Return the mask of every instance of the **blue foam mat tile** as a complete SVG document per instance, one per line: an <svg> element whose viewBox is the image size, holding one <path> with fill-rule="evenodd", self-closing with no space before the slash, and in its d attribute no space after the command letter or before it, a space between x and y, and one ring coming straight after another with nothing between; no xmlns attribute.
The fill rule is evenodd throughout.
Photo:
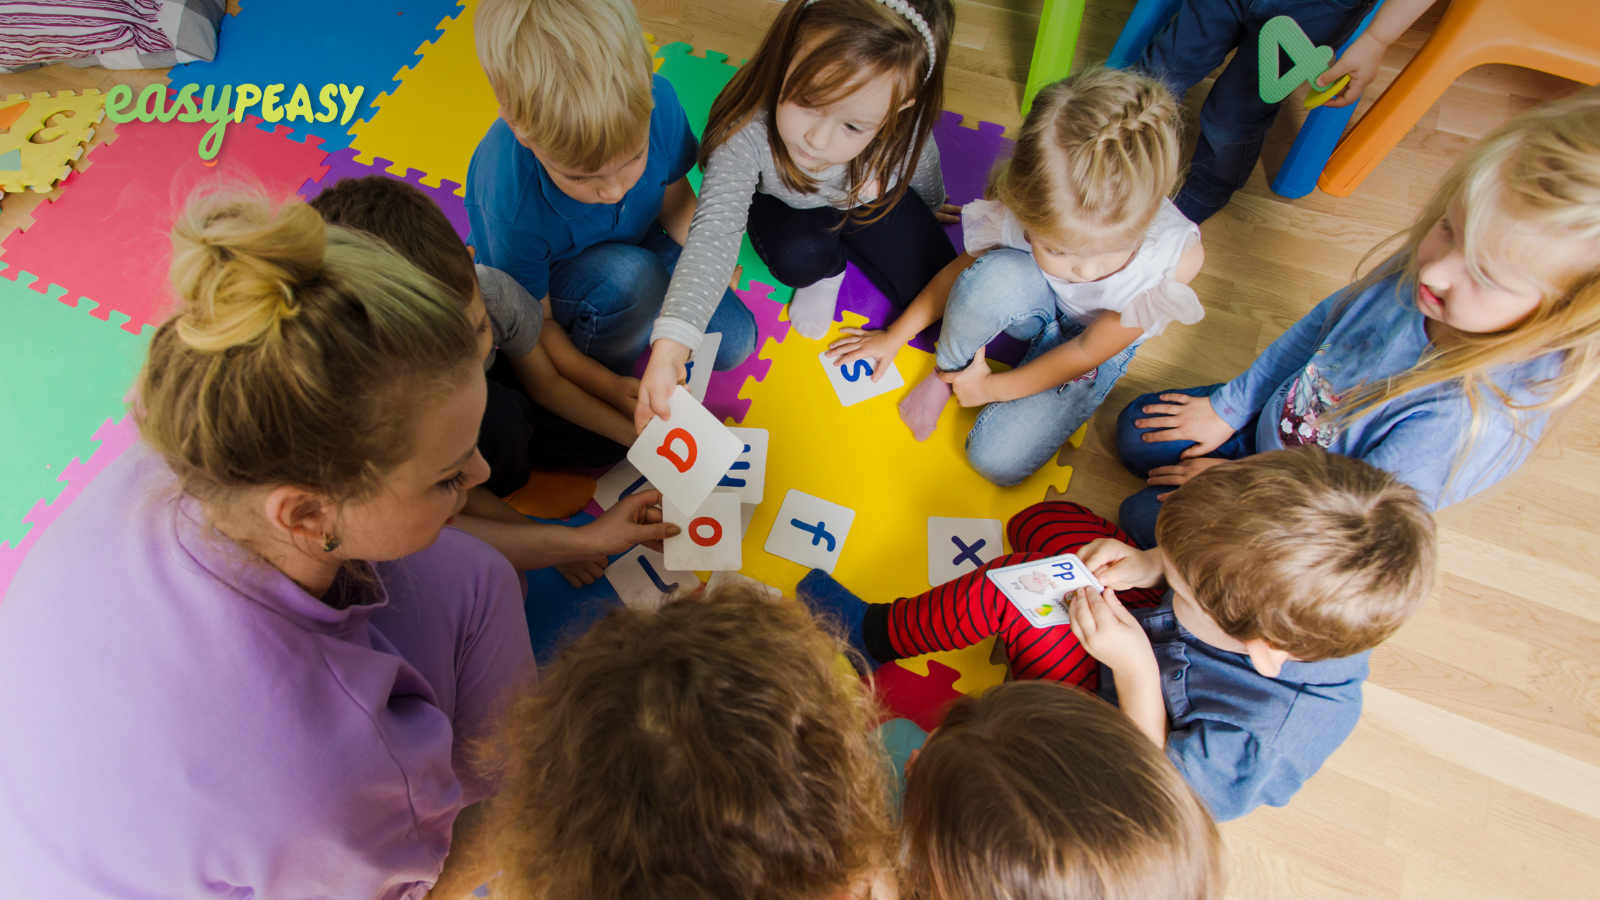
<svg viewBox="0 0 1600 900"><path fill-rule="evenodd" d="M541 667L551 663L562 648L578 637L613 609L623 607L620 598L609 582L603 578L583 588L573 588L553 567L525 572L528 591L524 607L536 660ZM580 512L567 520L529 518L536 522L574 527L593 522L594 516Z"/></svg>

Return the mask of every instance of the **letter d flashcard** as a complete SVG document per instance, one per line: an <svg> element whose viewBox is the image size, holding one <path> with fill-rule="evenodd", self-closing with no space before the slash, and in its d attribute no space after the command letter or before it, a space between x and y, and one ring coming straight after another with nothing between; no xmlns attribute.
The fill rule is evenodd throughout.
<svg viewBox="0 0 1600 900"><path fill-rule="evenodd" d="M680 526L680 534L663 542L666 565L671 569L685 571L738 570L742 565L741 504L737 493L719 490L713 492L702 506L692 514L685 514L669 502L663 502L663 521Z"/></svg>
<svg viewBox="0 0 1600 900"><path fill-rule="evenodd" d="M828 359L829 351L824 351L819 358L842 405L848 407L860 402L903 387L905 383L902 375L892 361L881 380L874 382L871 377L874 370L869 360L858 360L843 366Z"/></svg>
<svg viewBox="0 0 1600 900"><path fill-rule="evenodd" d="M855 515L853 510L790 488L784 499L764 547L767 552L811 568L819 568L831 574L836 566Z"/></svg>
<svg viewBox="0 0 1600 900"><path fill-rule="evenodd" d="M652 419L629 450L626 459L679 509L698 510L742 452L746 443L735 436L681 386L676 387L670 399L671 420Z"/></svg>

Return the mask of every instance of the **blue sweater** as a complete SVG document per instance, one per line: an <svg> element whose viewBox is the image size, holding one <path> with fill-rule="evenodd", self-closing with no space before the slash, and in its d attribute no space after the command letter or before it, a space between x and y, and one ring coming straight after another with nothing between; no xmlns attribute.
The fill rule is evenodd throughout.
<svg viewBox="0 0 1600 900"><path fill-rule="evenodd" d="M1484 390L1479 435L1471 441L1472 411L1459 382L1440 383L1390 399L1360 418L1336 428L1322 419L1329 408L1363 384L1377 382L1412 368L1430 347L1423 315L1416 309L1413 297L1400 295L1397 276L1379 282L1341 306L1349 290L1331 295L1269 346L1249 369L1210 396L1215 412L1237 431L1259 415L1255 437L1258 452L1316 442L1333 452L1363 460L1390 472L1417 489L1432 510L1449 505L1491 486L1524 463L1548 423L1549 412L1509 410L1491 390ZM1553 353L1492 371L1491 378L1516 404L1540 401L1540 383L1560 375L1561 354ZM1452 482L1452 469L1463 450L1466 454Z"/></svg>

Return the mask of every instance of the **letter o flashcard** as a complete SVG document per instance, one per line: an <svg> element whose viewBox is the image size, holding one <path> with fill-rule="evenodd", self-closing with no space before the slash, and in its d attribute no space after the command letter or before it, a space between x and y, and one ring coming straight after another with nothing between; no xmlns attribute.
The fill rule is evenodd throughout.
<svg viewBox="0 0 1600 900"><path fill-rule="evenodd" d="M719 490L712 493L701 507L691 514L685 514L670 502L663 502L663 521L680 526L680 534L663 542L666 564L670 569L688 571L738 570L742 565L741 504L737 493Z"/></svg>
<svg viewBox="0 0 1600 900"><path fill-rule="evenodd" d="M767 552L811 568L819 568L831 574L836 566L855 515L853 510L790 488L784 499L764 547Z"/></svg>
<svg viewBox="0 0 1600 900"><path fill-rule="evenodd" d="M670 399L671 420L653 418L629 450L626 459L679 509L699 509L742 452L746 443L735 436L680 385L674 391Z"/></svg>

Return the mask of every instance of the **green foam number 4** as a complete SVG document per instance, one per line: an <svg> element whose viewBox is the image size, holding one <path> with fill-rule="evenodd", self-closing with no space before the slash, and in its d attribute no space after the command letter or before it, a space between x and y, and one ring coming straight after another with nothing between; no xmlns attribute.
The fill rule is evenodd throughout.
<svg viewBox="0 0 1600 900"><path fill-rule="evenodd" d="M1288 97L1302 82L1313 81L1329 68L1335 53L1330 46L1315 46L1297 23L1290 16L1279 16L1267 21L1260 33L1258 63L1260 97L1266 103L1278 103ZM1287 55L1293 65L1287 73L1280 72L1280 52Z"/></svg>

